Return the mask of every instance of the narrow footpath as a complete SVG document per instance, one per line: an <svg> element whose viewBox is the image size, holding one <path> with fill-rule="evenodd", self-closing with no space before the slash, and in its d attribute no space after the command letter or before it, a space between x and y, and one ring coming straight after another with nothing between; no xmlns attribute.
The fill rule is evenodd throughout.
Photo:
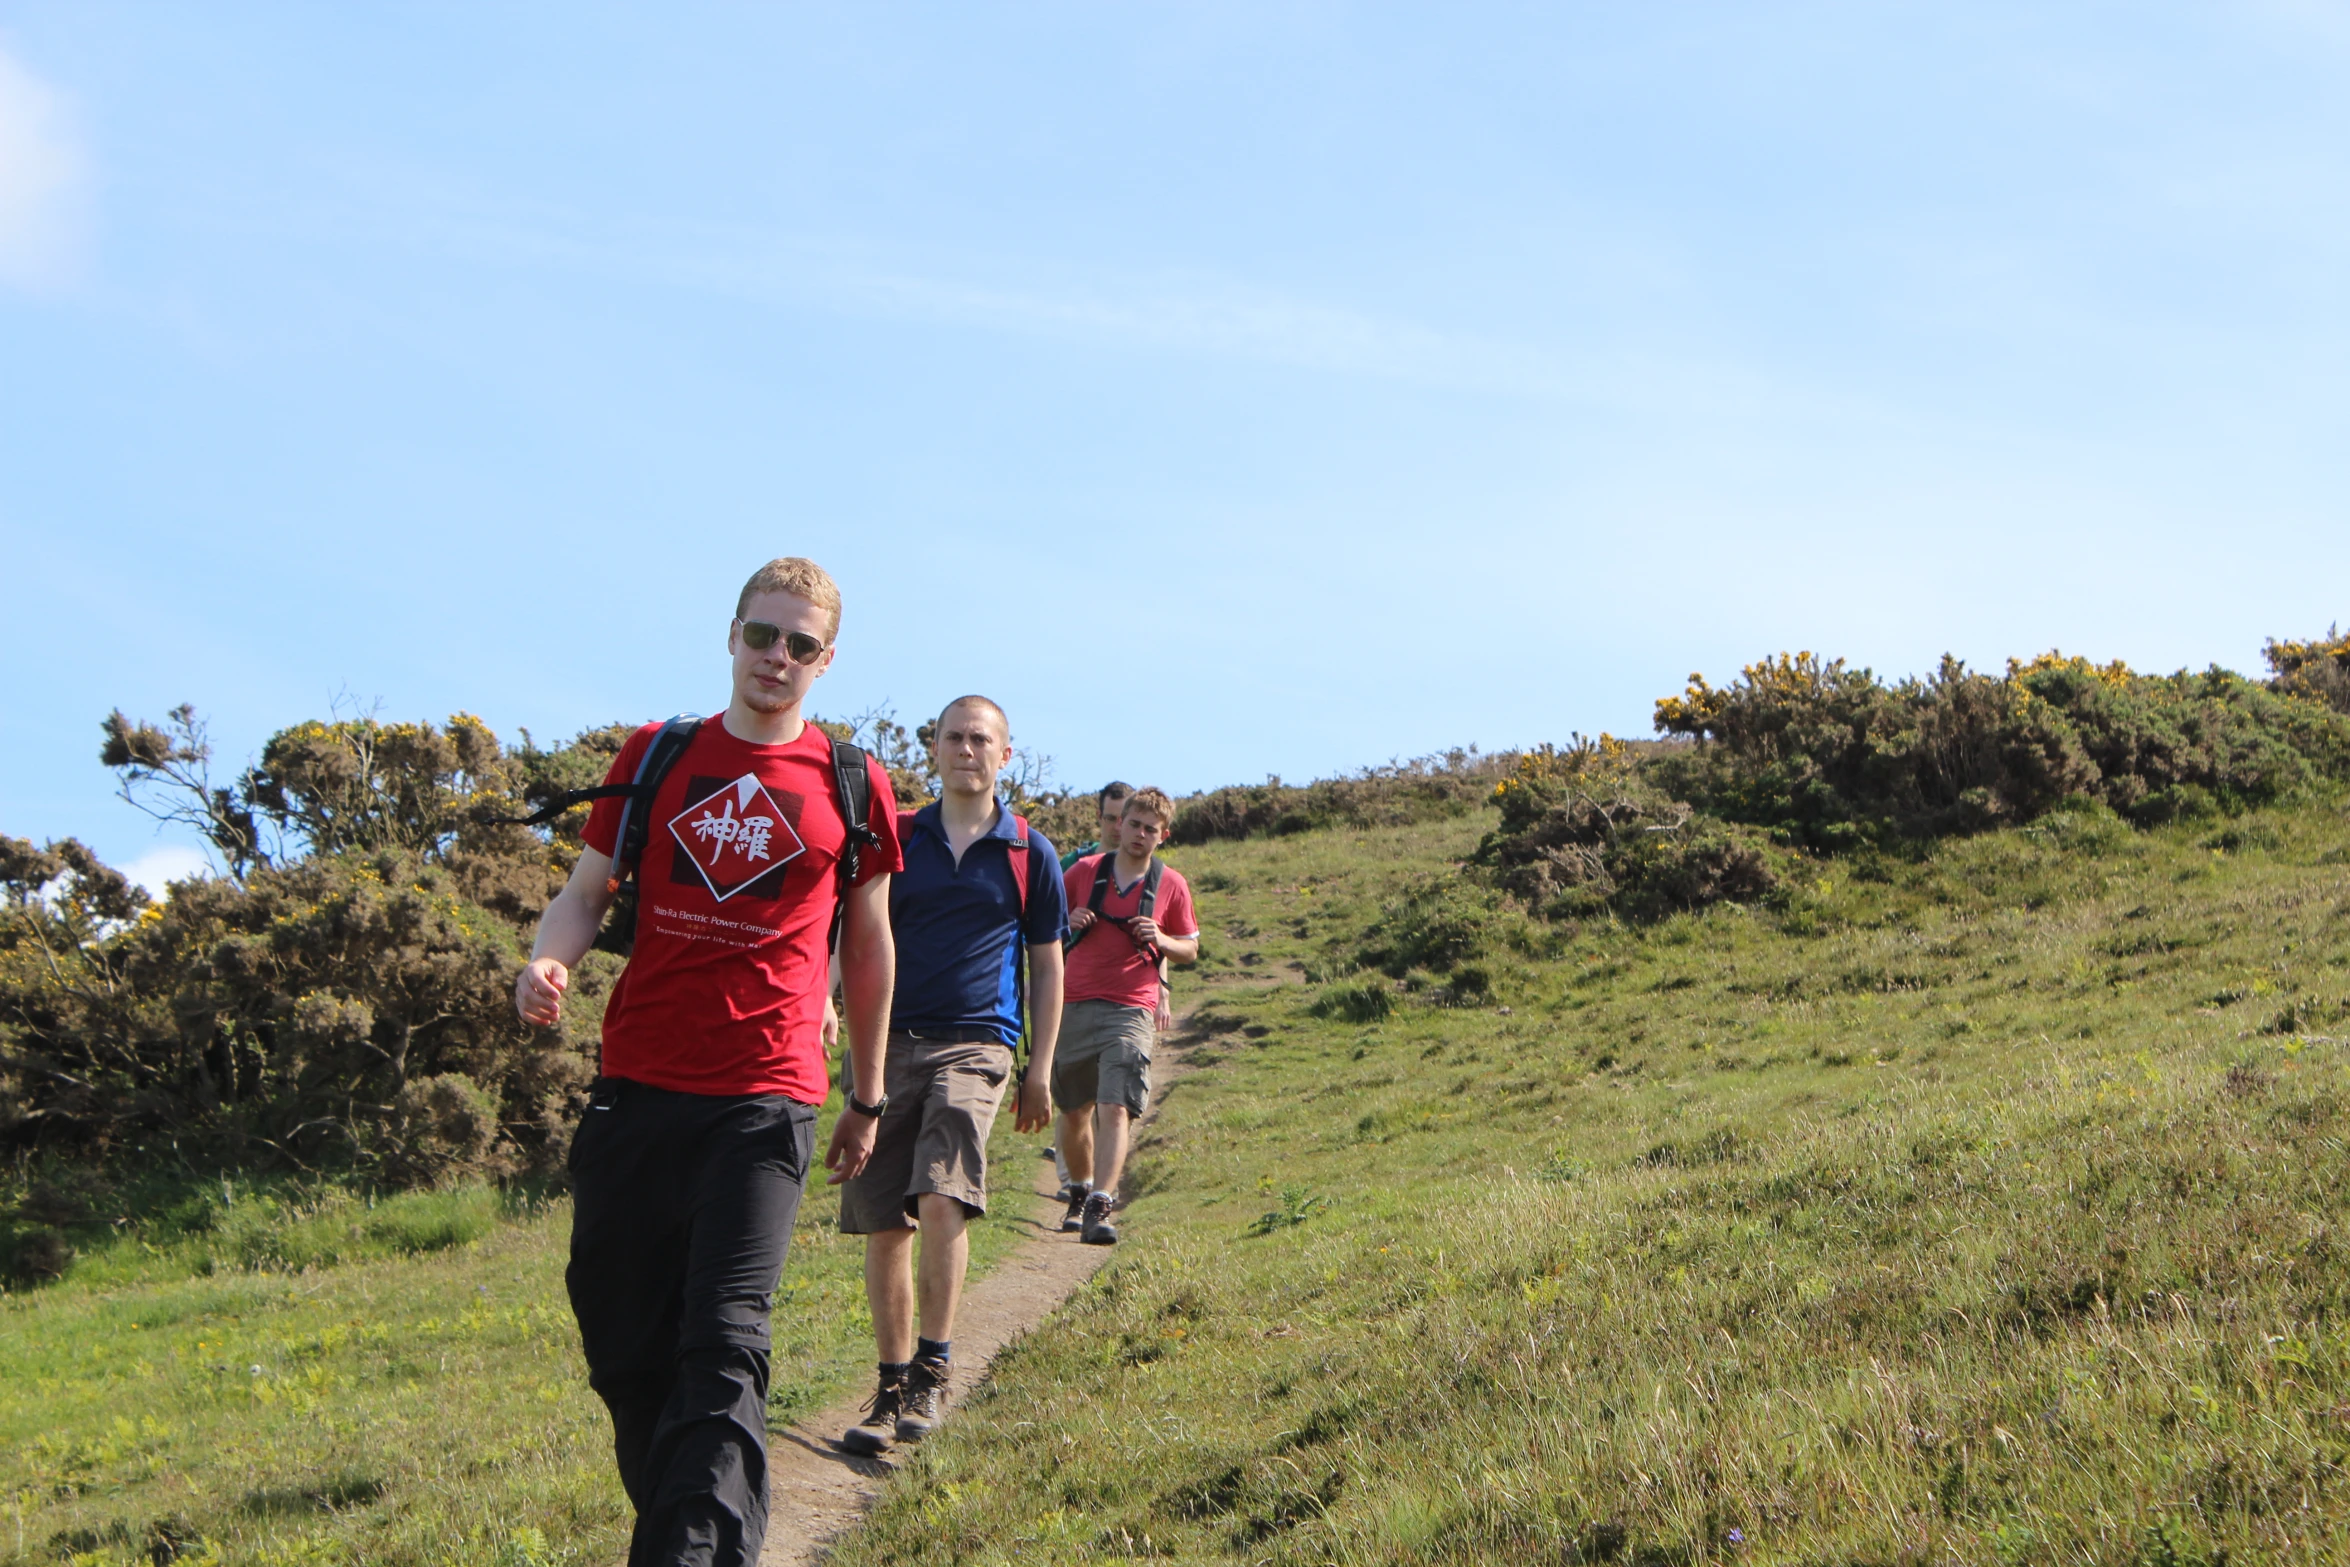
<svg viewBox="0 0 2350 1567"><path fill-rule="evenodd" d="M998 1172L1014 1180L1025 1173L1036 1192L1025 1214L1011 1218L1027 1235L997 1269L968 1285L958 1308L953 1341L957 1353L945 1418L952 1422L1002 1349L1040 1324L1116 1254L1117 1248L1085 1246L1057 1229L1062 1211L1052 1167L1024 1139L1017 1156L1029 1169ZM853 1395L770 1436L771 1510L761 1567L800 1567L824 1561L833 1543L856 1526L896 1467L896 1454L875 1458L852 1456L837 1448L835 1439L861 1415L870 1387L862 1380ZM1185 1075L1190 1015L1221 990L1257 987L1251 979L1204 985L1153 1062L1154 1090L1142 1126L1154 1120L1173 1086Z"/></svg>

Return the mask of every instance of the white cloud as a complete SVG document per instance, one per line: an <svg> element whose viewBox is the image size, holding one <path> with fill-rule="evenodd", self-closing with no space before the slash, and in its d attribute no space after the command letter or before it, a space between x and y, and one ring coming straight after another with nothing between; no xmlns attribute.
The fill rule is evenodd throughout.
<svg viewBox="0 0 2350 1567"><path fill-rule="evenodd" d="M150 896L160 901L164 899L170 882L211 873L211 864L205 853L186 846L166 844L121 867L126 878L146 889Z"/></svg>
<svg viewBox="0 0 2350 1567"><path fill-rule="evenodd" d="M0 49L0 281L36 286L57 283L70 273L80 249L87 166L66 99Z"/></svg>

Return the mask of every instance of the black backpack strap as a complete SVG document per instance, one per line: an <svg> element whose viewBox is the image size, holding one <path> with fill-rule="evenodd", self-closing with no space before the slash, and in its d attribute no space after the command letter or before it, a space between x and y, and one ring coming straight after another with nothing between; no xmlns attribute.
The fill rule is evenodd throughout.
<svg viewBox="0 0 2350 1567"><path fill-rule="evenodd" d="M845 915L846 897L859 878L864 849L881 845L882 839L871 828L872 790L866 752L853 743L829 736L836 793L846 833L839 861L836 907L828 940L829 949L837 952Z"/></svg>
<svg viewBox="0 0 2350 1567"><path fill-rule="evenodd" d="M1163 862L1154 855L1150 861L1143 880L1143 889L1135 918L1149 918L1154 914L1156 897L1164 868Z"/></svg>
<svg viewBox="0 0 2350 1567"><path fill-rule="evenodd" d="M536 811L521 817L487 816L477 819L488 825L548 826L575 806L610 798L636 798L640 788L634 784L608 784L589 788L562 792L552 797Z"/></svg>
<svg viewBox="0 0 2350 1567"><path fill-rule="evenodd" d="M668 772L694 740L702 719L681 714L664 723L648 746L623 803L620 827L615 841L614 878L633 876L642 858L649 835L653 803Z"/></svg>

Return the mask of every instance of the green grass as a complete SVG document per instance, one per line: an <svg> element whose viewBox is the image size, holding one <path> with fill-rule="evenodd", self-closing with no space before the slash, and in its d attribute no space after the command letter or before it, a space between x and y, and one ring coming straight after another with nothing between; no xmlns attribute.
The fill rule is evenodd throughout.
<svg viewBox="0 0 2350 1567"><path fill-rule="evenodd" d="M586 1385L562 1278L570 1227L567 1202L532 1203L485 1188L370 1199L328 1187L234 1181L186 1188L108 1241L106 1224L75 1228L82 1251L60 1283L0 1296L0 1562L454 1563L514 1567L617 1560L625 1551L626 1504L609 1461L609 1422ZM862 1240L837 1233L838 1199L819 1177L803 1208L776 1303L771 1425L826 1405L868 1375L873 1353L862 1287ZM972 1230L974 1273L991 1268L1025 1231L1001 1215L1027 1213L1017 1197ZM1013 1139L1007 1114L996 1148L1005 1189L1027 1189L1035 1139Z"/></svg>
<svg viewBox="0 0 2350 1567"><path fill-rule="evenodd" d="M1554 933L1496 914L1485 933L1486 1005L1441 1007L1442 976L1345 972L1390 896L1466 854L1479 822L1204 846L1177 856L1201 890L1216 994L1191 1038L1193 1072L1138 1150L1117 1261L894 1481L845 1563L1064 1561L1822 1563L2323 1563L2350 1559L2350 1249L2341 1196L2349 1187L2350 890L2340 809L2312 806L2143 835L2095 813L1945 846L1923 861L1822 862L1791 906ZM1230 980L1305 971L1326 982L1250 991Z"/></svg>

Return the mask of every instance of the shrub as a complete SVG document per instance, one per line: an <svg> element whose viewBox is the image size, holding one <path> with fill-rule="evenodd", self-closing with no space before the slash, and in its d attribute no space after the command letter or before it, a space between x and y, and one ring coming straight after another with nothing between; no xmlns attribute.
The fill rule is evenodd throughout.
<svg viewBox="0 0 2350 1567"><path fill-rule="evenodd" d="M1629 747L1604 736L1561 752L1548 747L1522 757L1516 772L1494 789L1503 821L1481 844L1473 862L1488 869L1498 887L1553 918L1606 912L1645 921L1723 901L1757 901L1775 896L1779 882L1764 848L1751 834L1707 817L1644 782Z"/></svg>
<svg viewBox="0 0 2350 1567"><path fill-rule="evenodd" d="M593 1069L561 1032L532 1030L515 1019L509 995L522 944L514 928L459 896L453 872L395 851L310 857L288 866L184 883L159 907L71 842L44 849L0 838L0 1140L106 1154L158 1133L226 1159L375 1166L386 1181L432 1179L461 1146L476 1168L488 1157L472 1133L454 1143L445 1103L402 1097L414 1084L460 1072L486 1096L489 1136L515 1164L550 1169L560 1154L560 1131ZM580 974L583 999L600 983L592 965ZM412 1157L402 1142L412 1131L429 1139Z"/></svg>
<svg viewBox="0 0 2350 1567"><path fill-rule="evenodd" d="M408 1082L394 1099L387 1126L388 1148L383 1162L386 1175L397 1186L442 1186L465 1180L507 1173L511 1162L499 1156L500 1128L497 1102L463 1072L450 1072Z"/></svg>
<svg viewBox="0 0 2350 1567"><path fill-rule="evenodd" d="M2051 653L1988 677L1948 657L1932 677L1887 686L1868 672L1804 653L1763 660L1722 689L1694 674L1684 695L1657 704L1658 731L1701 741L1695 752L1659 757L1647 772L1651 782L1728 820L1764 826L1787 842L1825 849L1983 829L2035 819L2071 797L2087 795L2142 825L2276 798L2316 780L2350 774L2350 720L2222 670L2154 677Z"/></svg>
<svg viewBox="0 0 2350 1567"><path fill-rule="evenodd" d="M2325 636L2304 641L2268 641L2263 654L2272 672L2271 687L2283 693L2326 704L2337 711L2350 712L2350 635L2344 635L2337 626L2330 626Z"/></svg>
<svg viewBox="0 0 2350 1567"><path fill-rule="evenodd" d="M1276 776L1262 784L1226 787L1188 798L1180 804L1170 841L1178 845L1287 834L1334 826L1361 828L1402 825L1464 815L1488 801L1492 782L1513 759L1506 755L1486 755L1469 748L1297 786L1285 785Z"/></svg>
<svg viewBox="0 0 2350 1567"><path fill-rule="evenodd" d="M1369 929L1357 956L1357 962L1399 979L1418 968L1445 975L1489 951L1506 916L1491 892L1456 875L1426 877L1408 885L1400 896L1389 902Z"/></svg>
<svg viewBox="0 0 2350 1567"><path fill-rule="evenodd" d="M1395 996L1384 986L1373 982L1333 986L1316 999L1309 1009L1312 1016L1359 1024L1379 1022L1391 1015L1395 1008Z"/></svg>

